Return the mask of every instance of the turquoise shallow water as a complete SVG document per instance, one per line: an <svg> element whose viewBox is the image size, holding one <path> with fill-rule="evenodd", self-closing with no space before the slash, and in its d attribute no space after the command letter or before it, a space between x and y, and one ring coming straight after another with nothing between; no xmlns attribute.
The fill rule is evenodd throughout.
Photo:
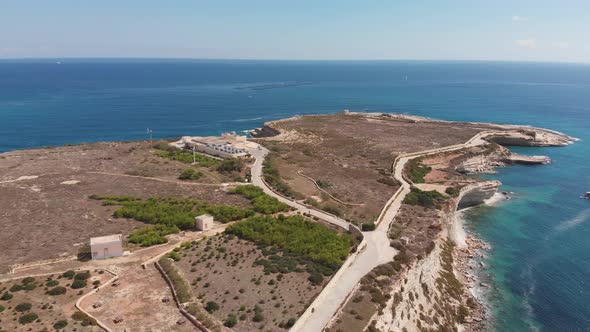
<svg viewBox="0 0 590 332"><path fill-rule="evenodd" d="M494 329L500 331L590 331L590 201L577 199L581 193L590 190L590 65L459 62L296 62L120 60L67 60L58 65L55 60L29 60L25 61L0 61L0 152L31 147L103 140L123 140L144 139L146 127L152 128L156 137L176 137L187 134L200 135L218 134L230 130L239 131L261 126L264 121L305 113L329 113L349 109L357 111L403 112L443 119L528 124L559 130L583 140L566 148L514 149L521 153L549 155L554 161L552 165L529 167L516 166L502 169L494 177L504 182L503 190L516 191L515 198L497 207L473 210L469 216L469 227L493 246L488 261L493 289L488 296L496 316ZM236 89L240 87L304 80L312 84L262 90Z"/></svg>

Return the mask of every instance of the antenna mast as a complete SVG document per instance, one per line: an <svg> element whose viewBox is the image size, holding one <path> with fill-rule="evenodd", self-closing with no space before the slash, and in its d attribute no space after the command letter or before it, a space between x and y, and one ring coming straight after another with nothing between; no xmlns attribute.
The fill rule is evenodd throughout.
<svg viewBox="0 0 590 332"><path fill-rule="evenodd" d="M152 146L152 133L153 131L151 129L147 128L147 130L146 134L148 135L150 143L150 149Z"/></svg>

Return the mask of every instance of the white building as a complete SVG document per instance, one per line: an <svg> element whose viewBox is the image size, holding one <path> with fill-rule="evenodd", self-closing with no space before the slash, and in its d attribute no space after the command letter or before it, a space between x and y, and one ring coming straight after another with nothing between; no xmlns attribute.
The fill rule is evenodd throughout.
<svg viewBox="0 0 590 332"><path fill-rule="evenodd" d="M99 237L95 237L90 239L90 246L92 258L93 260L100 259L104 259L112 257L118 257L123 255L122 234L112 235Z"/></svg>
<svg viewBox="0 0 590 332"><path fill-rule="evenodd" d="M212 216L208 215L204 214L206 215L202 215L195 217L196 225L196 229L202 231L206 231L212 229L214 225L214 219Z"/></svg>
<svg viewBox="0 0 590 332"><path fill-rule="evenodd" d="M181 138L181 145L188 149L194 149L195 151L203 153L222 158L236 158L248 156L248 152L246 149L235 146L235 143L242 142L234 137L229 136L215 137L194 137L186 136ZM177 147L179 144L175 143Z"/></svg>

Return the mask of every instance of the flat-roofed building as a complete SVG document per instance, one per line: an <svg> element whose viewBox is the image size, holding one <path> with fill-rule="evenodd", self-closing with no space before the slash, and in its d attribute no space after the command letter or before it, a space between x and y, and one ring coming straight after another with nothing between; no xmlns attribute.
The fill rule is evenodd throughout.
<svg viewBox="0 0 590 332"><path fill-rule="evenodd" d="M111 235L99 237L94 237L90 239L90 246L92 258L93 260L110 258L113 257L118 257L123 255L122 234L114 234L116 235Z"/></svg>
<svg viewBox="0 0 590 332"><path fill-rule="evenodd" d="M202 153L221 158L236 158L245 157L249 155L248 151L242 147L237 146L242 145L246 142L245 137L237 136L225 135L221 137L195 137L185 136L178 142L170 143L176 147L190 149Z"/></svg>
<svg viewBox="0 0 590 332"><path fill-rule="evenodd" d="M214 218L210 215L204 214L206 215L202 215L195 217L196 225L196 229L202 231L206 231L212 229L214 225Z"/></svg>

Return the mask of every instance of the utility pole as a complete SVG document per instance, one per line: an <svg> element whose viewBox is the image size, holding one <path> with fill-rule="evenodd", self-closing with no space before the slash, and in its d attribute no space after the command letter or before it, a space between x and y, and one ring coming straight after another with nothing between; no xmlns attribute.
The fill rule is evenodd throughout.
<svg viewBox="0 0 590 332"><path fill-rule="evenodd" d="M150 145L150 149L152 146L152 133L153 131L151 129L147 128L147 132L146 132L149 138Z"/></svg>

